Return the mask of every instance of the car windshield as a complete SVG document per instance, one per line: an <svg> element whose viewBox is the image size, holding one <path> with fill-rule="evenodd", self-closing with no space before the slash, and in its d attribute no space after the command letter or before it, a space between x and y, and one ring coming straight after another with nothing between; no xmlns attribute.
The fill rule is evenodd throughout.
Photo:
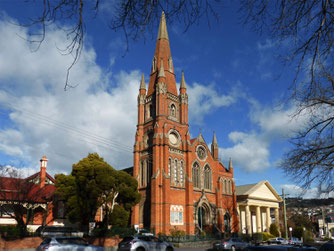
<svg viewBox="0 0 334 251"><path fill-rule="evenodd" d="M86 241L80 238L56 238L57 242L61 244L73 244L82 245L86 245L87 243Z"/></svg>
<svg viewBox="0 0 334 251"><path fill-rule="evenodd" d="M134 238L130 236L126 236L128 237L124 237L122 241L121 240L122 243L132 241Z"/></svg>

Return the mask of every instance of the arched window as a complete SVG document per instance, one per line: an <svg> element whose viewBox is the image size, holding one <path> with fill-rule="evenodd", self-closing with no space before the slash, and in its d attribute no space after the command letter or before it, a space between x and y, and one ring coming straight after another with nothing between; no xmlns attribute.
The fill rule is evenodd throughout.
<svg viewBox="0 0 334 251"><path fill-rule="evenodd" d="M192 170L192 174L193 186L195 188L199 188L201 187L200 180L200 168L198 163L194 163Z"/></svg>
<svg viewBox="0 0 334 251"><path fill-rule="evenodd" d="M144 176L145 178L144 169L144 164L142 160L140 163L140 184L142 188L144 185Z"/></svg>
<svg viewBox="0 0 334 251"><path fill-rule="evenodd" d="M224 188L226 194L227 192L228 194L227 186L227 182L228 181L224 180L224 186L225 190Z"/></svg>
<svg viewBox="0 0 334 251"><path fill-rule="evenodd" d="M177 166L178 163L176 158L174 161L174 182L177 183L178 181L178 164Z"/></svg>
<svg viewBox="0 0 334 251"><path fill-rule="evenodd" d="M229 214L230 213L226 213L224 216L224 232L226 233L230 233L231 231L231 218Z"/></svg>
<svg viewBox="0 0 334 251"><path fill-rule="evenodd" d="M171 173L171 162L172 162L171 158L169 158L168 169L168 174L170 177Z"/></svg>
<svg viewBox="0 0 334 251"><path fill-rule="evenodd" d="M180 165L180 173L179 171L180 175L180 179L179 180L182 185L184 181L184 164L183 160L181 160Z"/></svg>
<svg viewBox="0 0 334 251"><path fill-rule="evenodd" d="M170 109L170 114L172 117L176 117L176 106L173 104L171 104Z"/></svg>
<svg viewBox="0 0 334 251"><path fill-rule="evenodd" d="M220 181L222 182L221 186L222 184L222 192L224 195L225 191L224 180Z"/></svg>
<svg viewBox="0 0 334 251"><path fill-rule="evenodd" d="M149 106L149 117L153 117L154 115L153 105L151 103Z"/></svg>
<svg viewBox="0 0 334 251"><path fill-rule="evenodd" d="M212 178L211 169L207 164L204 169L204 188L207 189L211 190L211 185L212 181L211 183Z"/></svg>
<svg viewBox="0 0 334 251"><path fill-rule="evenodd" d="M150 182L152 174L152 162L150 158L149 160L147 160L145 161L146 171L147 177L146 181L146 185Z"/></svg>
<svg viewBox="0 0 334 251"><path fill-rule="evenodd" d="M229 180L228 183L228 194L232 194L231 189L232 191L231 186L231 180Z"/></svg>

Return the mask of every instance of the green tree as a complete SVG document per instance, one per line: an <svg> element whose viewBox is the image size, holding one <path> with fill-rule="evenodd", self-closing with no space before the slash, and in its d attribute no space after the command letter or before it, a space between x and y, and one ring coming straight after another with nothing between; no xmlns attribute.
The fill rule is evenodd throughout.
<svg viewBox="0 0 334 251"><path fill-rule="evenodd" d="M273 222L270 226L269 231L269 233L276 237L280 236L279 235L279 231L277 225L274 223Z"/></svg>
<svg viewBox="0 0 334 251"><path fill-rule="evenodd" d="M56 194L62 200L66 202L67 218L72 222L79 222L83 228L87 228L90 221L94 220L98 208L102 206L103 210L104 222L108 225L110 215L116 205L124 206L124 210L129 211L131 207L138 203L140 199L140 195L137 190L137 181L130 175L122 171L115 170L96 153L93 153L82 159L77 164L73 164L71 175L60 174L55 176L57 189Z"/></svg>
<svg viewBox="0 0 334 251"><path fill-rule="evenodd" d="M115 205L114 209L110 214L109 222L112 226L121 227L125 227L128 225L129 217L130 213L123 207L119 205Z"/></svg>

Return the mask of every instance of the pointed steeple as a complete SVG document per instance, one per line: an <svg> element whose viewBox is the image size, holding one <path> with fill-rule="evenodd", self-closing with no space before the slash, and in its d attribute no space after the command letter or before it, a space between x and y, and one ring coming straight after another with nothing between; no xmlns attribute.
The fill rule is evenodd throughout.
<svg viewBox="0 0 334 251"><path fill-rule="evenodd" d="M215 130L213 133L213 139L212 144L214 147L218 147L217 138L216 140Z"/></svg>
<svg viewBox="0 0 334 251"><path fill-rule="evenodd" d="M167 31L167 27L164 13L162 13L157 39L155 51L153 59L153 65L151 73L148 87L147 92L147 96L151 95L155 92L156 88L156 84L159 77L165 76L165 81L167 92L175 96L178 96L178 91L176 85L173 63L170 48L169 39ZM161 72L163 68L164 72Z"/></svg>
<svg viewBox="0 0 334 251"><path fill-rule="evenodd" d="M186 85L184 77L184 71L182 71L182 75L181 80L180 89L186 89Z"/></svg>
<svg viewBox="0 0 334 251"><path fill-rule="evenodd" d="M140 86L140 90L146 90L146 88L144 74L142 74Z"/></svg>
<svg viewBox="0 0 334 251"><path fill-rule="evenodd" d="M215 130L213 133L213 138L211 146L211 153L214 159L218 160L219 156L218 155L218 145L215 133Z"/></svg>
<svg viewBox="0 0 334 251"><path fill-rule="evenodd" d="M233 169L232 160L230 157L229 164L229 170Z"/></svg>
<svg viewBox="0 0 334 251"><path fill-rule="evenodd" d="M167 31L167 27L165 18L165 14L163 11L162 14L159 27L158 36L157 38L158 40L163 38L169 40Z"/></svg>
<svg viewBox="0 0 334 251"><path fill-rule="evenodd" d="M165 78L166 77L164 71L163 62L163 58L161 58L160 69L159 68L158 78L163 77Z"/></svg>

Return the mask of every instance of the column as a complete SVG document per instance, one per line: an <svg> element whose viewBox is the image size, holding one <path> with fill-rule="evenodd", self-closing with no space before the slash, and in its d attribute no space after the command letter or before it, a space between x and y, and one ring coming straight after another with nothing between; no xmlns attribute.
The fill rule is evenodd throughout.
<svg viewBox="0 0 334 251"><path fill-rule="evenodd" d="M258 206L256 206L256 229L257 231L255 232L261 232L261 218L260 207Z"/></svg>
<svg viewBox="0 0 334 251"><path fill-rule="evenodd" d="M278 227L279 225L279 209L277 208L275 208L275 222Z"/></svg>
<svg viewBox="0 0 334 251"><path fill-rule="evenodd" d="M249 205L246 205L245 210L246 208L246 228L247 234L251 234L252 233L251 224L251 217Z"/></svg>
<svg viewBox="0 0 334 251"><path fill-rule="evenodd" d="M237 212L239 219L239 232L243 233L242 232L242 222L241 215L240 206L237 206Z"/></svg>
<svg viewBox="0 0 334 251"><path fill-rule="evenodd" d="M268 233L270 228L271 222L270 211L270 207L267 207L266 210L266 225L267 231Z"/></svg>

